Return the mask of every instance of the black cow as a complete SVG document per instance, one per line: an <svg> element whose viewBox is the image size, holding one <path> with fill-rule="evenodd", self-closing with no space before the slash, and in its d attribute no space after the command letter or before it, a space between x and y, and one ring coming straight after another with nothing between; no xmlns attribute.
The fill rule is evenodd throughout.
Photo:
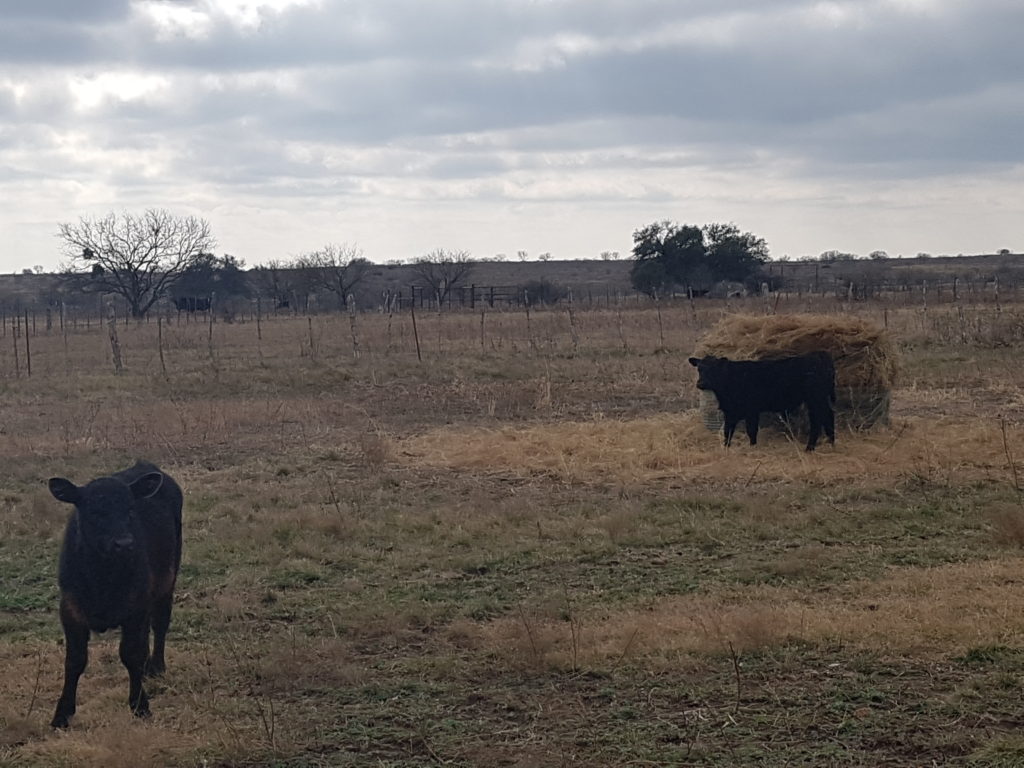
<svg viewBox="0 0 1024 768"><path fill-rule="evenodd" d="M756 444L760 412L776 412L788 416L803 404L807 406L810 423L810 433L806 451L813 451L823 428L830 442L834 444L835 438L833 405L835 401L835 368L831 356L825 352L814 352L804 355L774 360L750 361L733 361L719 357L689 358L689 362L698 369L697 388L714 392L724 417L725 446L729 446L738 422L744 420L751 445Z"/></svg>
<svg viewBox="0 0 1024 768"><path fill-rule="evenodd" d="M79 487L64 478L50 478L48 487L55 498L75 506L66 527L59 565L60 617L66 640L64 685L51 726L64 729L75 712L78 681L87 664L89 633L121 628L120 657L129 674L129 705L135 716L149 716L148 700L141 681L144 675L159 675L165 670L164 647L172 609L173 594L181 558L181 516L183 495L175 481L151 463L140 461L130 468ZM150 655L149 634L153 629L153 647Z"/></svg>
<svg viewBox="0 0 1024 768"><path fill-rule="evenodd" d="M187 296L185 297L178 297L173 299L174 305L179 312L185 311L190 312L206 312L210 310L211 306L211 297L206 297Z"/></svg>

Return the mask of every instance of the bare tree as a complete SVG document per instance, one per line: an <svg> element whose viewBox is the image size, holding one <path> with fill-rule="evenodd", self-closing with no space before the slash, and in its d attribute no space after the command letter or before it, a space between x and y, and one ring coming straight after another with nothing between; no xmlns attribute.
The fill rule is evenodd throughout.
<svg viewBox="0 0 1024 768"><path fill-rule="evenodd" d="M133 317L142 318L157 300L192 266L217 245L207 221L201 218L176 216L163 209L150 209L139 215L124 212L119 216L112 213L102 218L80 218L78 223L60 223L58 231L64 252L70 261L64 271L77 276L81 289L120 295L127 302Z"/></svg>
<svg viewBox="0 0 1024 768"><path fill-rule="evenodd" d="M467 251L456 250L436 249L430 253L414 260L410 266L413 271L428 287L439 303L443 302L453 290L465 284L472 271L474 262Z"/></svg>
<svg viewBox="0 0 1024 768"><path fill-rule="evenodd" d="M349 296L368 274L371 263L362 256L362 252L356 246L329 244L317 251L298 258L297 264L308 272L312 281L318 286L337 295L342 309L347 308Z"/></svg>
<svg viewBox="0 0 1024 768"><path fill-rule="evenodd" d="M271 260L252 269L251 273L253 277L258 295L270 298L277 309L288 309L296 301L302 291L300 275L293 264L279 260Z"/></svg>

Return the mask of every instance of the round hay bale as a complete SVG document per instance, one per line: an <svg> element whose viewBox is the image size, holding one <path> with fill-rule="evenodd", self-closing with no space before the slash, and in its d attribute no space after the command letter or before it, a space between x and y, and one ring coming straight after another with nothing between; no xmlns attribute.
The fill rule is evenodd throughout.
<svg viewBox="0 0 1024 768"><path fill-rule="evenodd" d="M764 316L734 315L725 317L699 340L695 353L699 357L711 355L737 360L771 360L819 351L830 352L836 367L836 426L860 430L869 428L877 423L888 424L891 392L898 375L897 353L888 332L871 322L852 315L789 314ZM722 429L722 418L713 394L701 392L701 412L703 421L710 430ZM785 424L773 414L762 414L761 426ZM799 430L807 431L806 414L796 417L794 426ZM718 415L713 419L711 409Z"/></svg>
<svg viewBox="0 0 1024 768"><path fill-rule="evenodd" d="M719 410L717 399L712 392L704 390L699 390L699 407L701 418L705 426L712 431L721 431L724 426L724 418L721 410Z"/></svg>

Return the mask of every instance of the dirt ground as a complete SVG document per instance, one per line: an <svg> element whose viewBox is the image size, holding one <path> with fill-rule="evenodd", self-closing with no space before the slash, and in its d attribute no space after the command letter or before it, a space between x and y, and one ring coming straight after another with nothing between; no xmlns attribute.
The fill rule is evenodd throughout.
<svg viewBox="0 0 1024 768"><path fill-rule="evenodd" d="M839 434L837 444L806 455L799 439L769 430L754 448L739 439L728 451L700 421L689 356L698 338L729 306L677 306L416 317L333 316L233 323L118 326L124 369L115 374L107 328L31 337L32 377L26 377L24 339L0 338L0 453L7 470L0 479L0 764L16 766L903 766L1024 764L1024 552L1024 415L1021 318L1014 308L958 308L814 307L858 313L889 325L902 364L888 426ZM61 684L63 644L56 612L55 562L68 509L49 497L44 480L56 474L81 482L128 465L136 456L156 461L185 488L185 552L169 642L167 675L151 685L153 718L136 722L126 707L127 681L112 634L94 638L76 717L67 733L47 727Z"/></svg>

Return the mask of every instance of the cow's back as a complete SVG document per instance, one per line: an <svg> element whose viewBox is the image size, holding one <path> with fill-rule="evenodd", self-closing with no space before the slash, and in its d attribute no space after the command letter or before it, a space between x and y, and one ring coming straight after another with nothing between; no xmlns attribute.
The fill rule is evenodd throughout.
<svg viewBox="0 0 1024 768"><path fill-rule="evenodd" d="M820 351L792 357L769 360L747 361L729 361L728 383L723 387L731 404L763 411L789 411L795 409L809 398L825 392L831 395L834 385L834 365L829 353Z"/></svg>

